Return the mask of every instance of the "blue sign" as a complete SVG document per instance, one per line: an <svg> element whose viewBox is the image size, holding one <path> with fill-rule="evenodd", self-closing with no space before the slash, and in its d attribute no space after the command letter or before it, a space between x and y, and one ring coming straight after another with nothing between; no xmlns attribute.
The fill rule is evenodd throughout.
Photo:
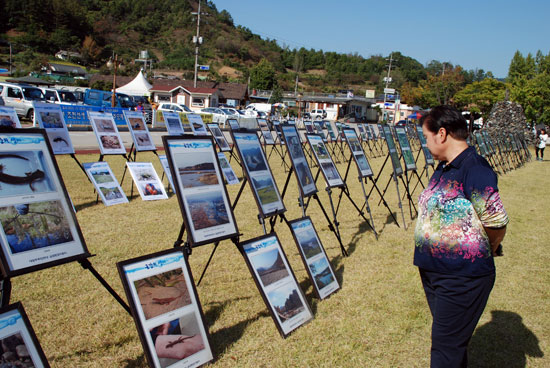
<svg viewBox="0 0 550 368"><path fill-rule="evenodd" d="M60 105L62 111L63 111L65 122L67 126L80 125L90 125L87 112L90 111L112 113L115 122L117 126L126 126L126 122L123 113L124 108L112 107L105 107L82 105L64 105Z"/></svg>
<svg viewBox="0 0 550 368"><path fill-rule="evenodd" d="M204 71L208 71L209 69L209 65L199 65L199 70Z"/></svg>

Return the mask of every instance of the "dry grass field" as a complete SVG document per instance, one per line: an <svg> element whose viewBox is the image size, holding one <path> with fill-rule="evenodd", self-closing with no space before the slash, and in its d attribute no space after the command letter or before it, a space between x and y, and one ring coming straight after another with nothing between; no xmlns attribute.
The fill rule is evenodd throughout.
<svg viewBox="0 0 550 368"><path fill-rule="evenodd" d="M278 221L275 228L289 261L314 313L314 320L293 332L287 339L281 338L266 308L240 253L230 241L222 242L202 283L198 289L215 358L212 367L429 367L430 333L431 319L416 267L412 265L414 220L410 217L407 201L403 206L408 230L404 229L400 212L395 213L401 227L395 225L384 206L378 206L378 195L373 193L370 202L379 236L378 240L344 196L338 216L342 238L350 257L344 257L317 204L312 201L307 213L313 220L342 288L325 301L317 300L288 227ZM550 219L546 189L550 172L550 161L533 161L499 178L501 196L511 219L504 245L505 256L497 259L497 282L470 346L471 367L550 367L550 339L550 257L546 247L550 245L550 233L546 227ZM91 274L75 262L13 278L12 301L22 301L52 367L143 367L147 365L133 320ZM95 267L113 288L125 299L115 262L171 248L177 237L183 219L174 194L167 200L143 202L135 191L130 203L108 207L95 203L94 189L70 157L61 156L57 159L69 193L77 210L77 216ZM262 231L256 217L257 208L248 185L234 210L243 241L261 235ZM189 260L196 281L213 248L212 244L194 248ZM292 177L284 200L289 220L300 217L296 179ZM277 155L272 154L270 164L281 191L287 175ZM362 205L362 194L353 165L347 180L354 200ZM119 182L124 168L124 160L118 156L106 157ZM160 175L163 169L153 153L139 153L136 161L151 161ZM386 196L393 211L398 211L395 187L392 183ZM321 176L318 181L319 195L326 209L331 210ZM367 155L377 174L384 160ZM389 177L389 161L379 182L382 190ZM132 182L128 172L122 187L129 197ZM96 161L99 155L78 155L80 162ZM235 198L240 185L228 186L230 198ZM339 163L338 168L343 176L347 164ZM242 179L240 168L232 161L233 168ZM337 199L339 189L332 193ZM413 195L416 202L419 189Z"/></svg>

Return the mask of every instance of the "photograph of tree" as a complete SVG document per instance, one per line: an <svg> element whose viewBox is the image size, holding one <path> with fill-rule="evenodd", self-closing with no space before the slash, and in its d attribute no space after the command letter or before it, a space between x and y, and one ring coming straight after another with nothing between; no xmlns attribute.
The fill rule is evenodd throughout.
<svg viewBox="0 0 550 368"><path fill-rule="evenodd" d="M329 159L329 156L328 151L326 148L326 147L322 141L320 141L313 144L312 145L314 151L319 160L322 160Z"/></svg>
<svg viewBox="0 0 550 368"><path fill-rule="evenodd" d="M289 276L289 274L285 266L284 262L278 249L276 248L251 257L249 257L253 267L259 275L263 285L265 287L273 283Z"/></svg>
<svg viewBox="0 0 550 368"><path fill-rule="evenodd" d="M321 257L320 259L308 265L314 277L316 283L319 289L321 289L335 281L327 260L326 257Z"/></svg>
<svg viewBox="0 0 550 368"><path fill-rule="evenodd" d="M175 154L174 157L175 164L177 168L184 188L189 188L212 185L216 185L219 183L213 160L214 160L211 152L197 152L193 153L183 153Z"/></svg>
<svg viewBox="0 0 550 368"><path fill-rule="evenodd" d="M263 157L263 155L260 146L249 147L245 146L241 148L241 153L244 158L247 167L250 172L267 170L267 166Z"/></svg>
<svg viewBox="0 0 550 368"><path fill-rule="evenodd" d="M229 219L226 206L223 199L222 192L218 191L209 191L209 192L193 194L189 194L185 196L195 231L206 228L223 224L229 223Z"/></svg>
<svg viewBox="0 0 550 368"><path fill-rule="evenodd" d="M14 254L73 241L73 238L69 224L60 201L45 201L26 204L22 204L0 208L0 220L9 245L12 253Z"/></svg>
<svg viewBox="0 0 550 368"><path fill-rule="evenodd" d="M260 175L252 177L252 183L258 195L260 201L262 205L273 203L278 201L277 193L275 189L274 184L269 174L264 175Z"/></svg>
<svg viewBox="0 0 550 368"><path fill-rule="evenodd" d="M267 294L269 300L274 309L275 312L281 322L283 322L297 315L305 310L304 306L299 295L298 291L293 283L287 283L281 287L272 291Z"/></svg>
<svg viewBox="0 0 550 368"><path fill-rule="evenodd" d="M180 318L169 321L151 329L149 332L153 343L156 355L162 368L172 366L178 362L203 350L205 346L198 323L193 313L191 313Z"/></svg>
<svg viewBox="0 0 550 368"><path fill-rule="evenodd" d="M134 285L136 289L140 304L146 319L150 319L163 314L183 307L191 304L191 298L187 287L183 270L180 268L138 280L134 281Z"/></svg>

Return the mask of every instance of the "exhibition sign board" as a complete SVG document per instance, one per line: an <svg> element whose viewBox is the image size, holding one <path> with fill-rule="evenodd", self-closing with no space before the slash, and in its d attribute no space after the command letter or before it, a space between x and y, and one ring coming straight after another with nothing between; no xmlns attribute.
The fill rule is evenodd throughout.
<svg viewBox="0 0 550 368"><path fill-rule="evenodd" d="M320 136L325 144L327 141L327 139L325 134L319 122L313 122L316 134Z"/></svg>
<svg viewBox="0 0 550 368"><path fill-rule="evenodd" d="M290 157L293 168L296 175L301 193L303 197L307 197L316 193L317 189L308 163L304 154L298 132L295 125L282 125L282 132Z"/></svg>
<svg viewBox="0 0 550 368"><path fill-rule="evenodd" d="M487 157L489 156L489 153L486 145L484 140L479 132L475 132L474 134L480 155L481 155L486 158Z"/></svg>
<svg viewBox="0 0 550 368"><path fill-rule="evenodd" d="M315 134L313 123L310 121L304 121L304 123L305 129L307 134Z"/></svg>
<svg viewBox="0 0 550 368"><path fill-rule="evenodd" d="M388 147L390 157L395 175L399 176L403 174L403 172L396 147L393 138L392 134L388 125L384 125L382 130L386 143Z"/></svg>
<svg viewBox="0 0 550 368"><path fill-rule="evenodd" d="M256 119L262 135L264 139L264 143L267 145L271 145L275 144L272 134L267 123L266 119L261 118L257 118L259 119Z"/></svg>
<svg viewBox="0 0 550 368"><path fill-rule="evenodd" d="M90 257L87 249L70 200L44 130L34 129L1 129L0 134L0 163L2 170L0 193L1 202L0 209L0 220L1 224L0 239L1 248L0 257L3 277L10 277Z"/></svg>
<svg viewBox="0 0 550 368"><path fill-rule="evenodd" d="M238 121L235 119L227 119L227 121L226 121L229 125L231 129L232 130L236 130L240 129L240 127Z"/></svg>
<svg viewBox="0 0 550 368"><path fill-rule="evenodd" d="M367 159L354 129L343 129L343 133L349 148L352 154L353 159L358 169L359 177L363 178L373 176L373 172Z"/></svg>
<svg viewBox="0 0 550 368"><path fill-rule="evenodd" d="M225 239L236 237L238 233L237 226L223 179L213 141L211 137L184 137L164 136L163 141L173 178L177 188L176 192L188 237L191 246L197 246Z"/></svg>
<svg viewBox="0 0 550 368"><path fill-rule="evenodd" d="M314 288L315 292L319 299L324 299L341 288L336 278L327 256L325 250L309 217L305 218L294 220L289 223L294 239L297 245L303 262Z"/></svg>
<svg viewBox="0 0 550 368"><path fill-rule="evenodd" d="M486 142L487 146L487 147L490 151L491 154L496 154L496 151L491 138L486 130L482 130L481 132Z"/></svg>
<svg viewBox="0 0 550 368"><path fill-rule="evenodd" d="M197 367L205 364L213 359L213 354L210 346L208 330L205 325L204 316L188 263L181 249L171 249L117 263L119 273L130 307L135 324L148 362L151 367L162 368L184 368Z"/></svg>
<svg viewBox="0 0 550 368"><path fill-rule="evenodd" d="M176 187L174 185L173 179L171 173L167 157L166 155L158 155L159 160L166 176L167 176L169 183L171 187L174 192L176 191Z"/></svg>
<svg viewBox="0 0 550 368"><path fill-rule="evenodd" d="M326 122L327 131L329 136L331 140L332 141L336 141L337 138L335 134L332 126L330 122Z"/></svg>
<svg viewBox="0 0 550 368"><path fill-rule="evenodd" d="M134 142L134 146L137 151L152 151L156 150L153 140L147 128L143 113L138 111L123 110L123 111L128 127L128 128L131 133Z"/></svg>
<svg viewBox="0 0 550 368"><path fill-rule="evenodd" d="M313 314L289 264L286 256L275 233L249 240L239 244L249 269L264 301L281 335L285 338L294 330L313 319Z"/></svg>
<svg viewBox="0 0 550 368"><path fill-rule="evenodd" d="M218 154L217 154L221 169L226 180L228 185L238 184L239 180L231 166L224 153L222 152L218 152Z"/></svg>
<svg viewBox="0 0 550 368"><path fill-rule="evenodd" d="M221 152L227 152L231 151L231 148L228 143L222 131L217 124L208 124L207 126L215 140L215 141Z"/></svg>
<svg viewBox="0 0 550 368"><path fill-rule="evenodd" d="M22 367L49 368L50 366L42 349L22 304L18 302L0 309L0 342L4 358L1 367Z"/></svg>
<svg viewBox="0 0 550 368"><path fill-rule="evenodd" d="M306 137L308 141L323 175L326 183L328 187L339 187L344 186L343 181L337 169L321 136L317 135L313 135L307 134Z"/></svg>
<svg viewBox="0 0 550 368"><path fill-rule="evenodd" d="M60 105L56 104L34 102L34 118L40 128L45 129L51 146L53 150L54 154L73 154L75 153L69 133L65 123L62 111Z"/></svg>
<svg viewBox="0 0 550 368"><path fill-rule="evenodd" d="M191 134L195 135L194 124L193 125L189 119L188 118L188 114L186 113L180 112L178 113L184 132L184 134Z"/></svg>
<svg viewBox="0 0 550 368"><path fill-rule="evenodd" d="M7 106L0 106L0 127L15 128L21 128L21 125L19 119L15 110L15 108Z"/></svg>
<svg viewBox="0 0 550 368"><path fill-rule="evenodd" d="M162 111L163 118L167 131L169 135L173 135L194 134L190 126L189 126L187 131L185 131L180 118L180 113L175 112Z"/></svg>
<svg viewBox="0 0 550 368"><path fill-rule="evenodd" d="M278 189L270 168L258 138L255 132L242 132L232 131L233 142L237 148L245 174L250 185L260 213L263 218L270 217L286 211Z"/></svg>
<svg viewBox="0 0 550 368"><path fill-rule="evenodd" d="M285 143L282 137L281 129L281 125L279 121L278 120L274 120L273 122L272 120L273 127L278 136L279 142L281 146L285 144Z"/></svg>
<svg viewBox="0 0 550 368"><path fill-rule="evenodd" d="M101 199L105 206L109 206L124 203L128 203L128 200L125 194L115 177L107 162L94 162L90 163L83 163L83 166L89 178L93 184Z"/></svg>
<svg viewBox="0 0 550 368"><path fill-rule="evenodd" d="M166 199L168 198L163 184L153 166L151 162L125 162L128 168L140 195L143 200L155 200Z"/></svg>
<svg viewBox="0 0 550 368"><path fill-rule="evenodd" d="M201 115L199 114L195 114L190 113L181 115L182 117L182 123L185 130L185 128L187 124L191 125L192 128L195 135L199 136L203 136L208 135L205 124Z"/></svg>
<svg viewBox="0 0 550 368"><path fill-rule="evenodd" d="M126 150L124 146L117 127L111 113L89 111L88 116L99 144L101 155L112 154L119 154L126 155Z"/></svg>
<svg viewBox="0 0 550 368"><path fill-rule="evenodd" d="M397 127L395 128L397 139L401 149L401 153L403 157L405 164L406 170L417 170L415 161L405 129L402 127Z"/></svg>
<svg viewBox="0 0 550 368"><path fill-rule="evenodd" d="M426 138L425 137L423 133L421 125L416 125L416 130L418 137L419 140L421 144L422 150L424 154L425 160L427 165L431 165L431 166L435 165L435 162L433 157L427 146Z"/></svg>

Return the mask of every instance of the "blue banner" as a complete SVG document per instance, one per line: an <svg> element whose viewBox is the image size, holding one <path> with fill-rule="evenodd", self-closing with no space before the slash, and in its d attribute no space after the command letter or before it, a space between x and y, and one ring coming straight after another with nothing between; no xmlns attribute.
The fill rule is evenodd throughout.
<svg viewBox="0 0 550 368"><path fill-rule="evenodd" d="M61 104L61 109L63 112L66 125L69 126L80 125L89 126L90 124L87 113L89 111L93 111L111 113L115 122L117 126L127 126L126 122L122 111L126 109L115 107L103 107L83 105L67 105Z"/></svg>

